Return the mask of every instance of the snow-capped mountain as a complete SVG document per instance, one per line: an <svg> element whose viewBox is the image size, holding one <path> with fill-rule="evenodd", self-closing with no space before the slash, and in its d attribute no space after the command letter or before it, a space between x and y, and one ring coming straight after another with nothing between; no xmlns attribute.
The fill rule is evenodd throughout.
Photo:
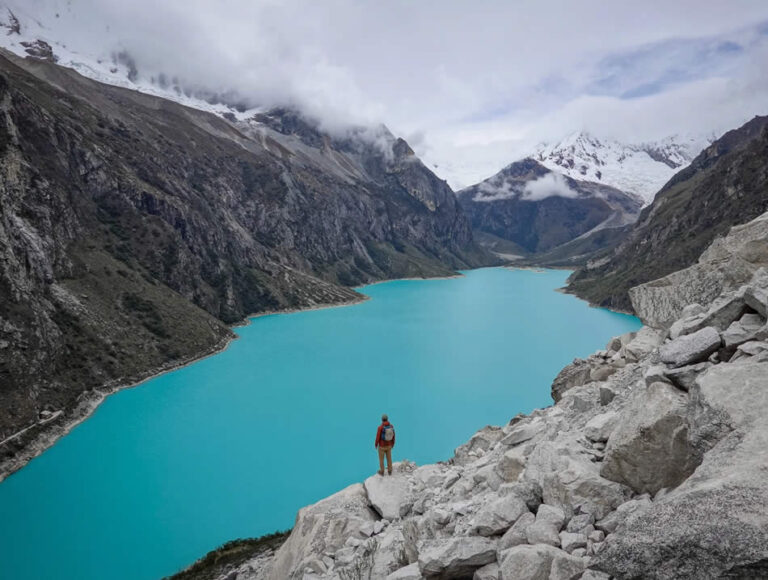
<svg viewBox="0 0 768 580"><path fill-rule="evenodd" d="M537 147L532 157L547 167L577 179L602 183L641 197L646 205L652 201L655 194L673 175L686 166L707 146L714 140L710 137L700 136L671 136L656 142L629 144L607 139L601 139L584 132L577 132L555 144L542 144Z"/></svg>
<svg viewBox="0 0 768 580"><path fill-rule="evenodd" d="M264 112L259 108L246 109L232 93L218 94L200 89L185 86L176 78L161 74L152 75L138 69L132 55L110 39L107 31L103 41L103 47L88 53L71 48L67 40L72 33L70 24L77 19L78 15L70 2L46 2L34 3L27 0L0 0L0 47L22 57L31 57L50 61L75 70L82 75L102 83L135 90L177 102L190 107L243 120L251 118L255 113ZM94 38L100 33L94 29Z"/></svg>

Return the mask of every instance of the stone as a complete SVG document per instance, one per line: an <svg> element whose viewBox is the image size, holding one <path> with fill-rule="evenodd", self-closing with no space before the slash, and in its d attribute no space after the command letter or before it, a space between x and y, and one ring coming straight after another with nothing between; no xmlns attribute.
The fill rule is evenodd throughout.
<svg viewBox="0 0 768 580"><path fill-rule="evenodd" d="M705 360L720 348L721 340L719 332L713 327L709 326L691 334L682 336L662 346L660 350L661 361L676 367L680 367Z"/></svg>
<svg viewBox="0 0 768 580"><path fill-rule="evenodd" d="M615 391L609 387L605 386L600 386L599 391L599 401L602 406L606 406L610 404L615 397Z"/></svg>
<svg viewBox="0 0 768 580"><path fill-rule="evenodd" d="M588 539L587 536L581 533L573 533L565 531L560 532L560 543L563 550L569 554L578 548L586 548Z"/></svg>
<svg viewBox="0 0 768 580"><path fill-rule="evenodd" d="M409 513L415 500L411 486L406 475L397 474L383 477L378 475L371 476L364 481L364 488L372 506L382 517L392 521L402 518Z"/></svg>
<svg viewBox="0 0 768 580"><path fill-rule="evenodd" d="M635 499L626 502L617 508L617 510L595 523L595 527L601 532L608 534L614 533L619 526L631 515L638 511L648 509L652 504L651 500L647 498Z"/></svg>
<svg viewBox="0 0 768 580"><path fill-rule="evenodd" d="M626 359L634 362L638 361L648 355L660 345L662 338L662 331L647 326L643 326L637 333L633 340L624 346Z"/></svg>
<svg viewBox="0 0 768 580"><path fill-rule="evenodd" d="M496 560L496 541L481 537L461 537L455 538L426 541L421 548L418 559L419 569L424 577L444 580L469 577L478 569Z"/></svg>
<svg viewBox="0 0 768 580"><path fill-rule="evenodd" d="M439 525L443 526L447 524L452 520L453 512L440 508L435 508L429 512L430 519Z"/></svg>
<svg viewBox="0 0 768 580"><path fill-rule="evenodd" d="M585 573L581 576L580 580L611 580L611 575L595 570L589 569L584 572Z"/></svg>
<svg viewBox="0 0 768 580"><path fill-rule="evenodd" d="M476 514L472 520L471 530L481 536L492 536L502 534L512 526L519 517L526 513L529 513L526 505L521 499L514 495L509 495L500 498L486 505Z"/></svg>
<svg viewBox="0 0 768 580"><path fill-rule="evenodd" d="M510 494L518 495L526 504L529 510L535 512L542 502L542 490L540 485L536 482L523 479L513 483L502 484L498 491L499 496L503 497Z"/></svg>
<svg viewBox="0 0 768 580"><path fill-rule="evenodd" d="M374 533L374 527L377 522L369 521L363 523L359 528L358 532L361 537L371 537Z"/></svg>
<svg viewBox="0 0 768 580"><path fill-rule="evenodd" d="M551 386L551 395L555 403L559 402L565 392L574 387L583 385L590 381L590 374L592 370L592 366L587 361L577 358L569 365L563 368L554 380Z"/></svg>
<svg viewBox="0 0 768 580"><path fill-rule="evenodd" d="M499 565L495 562L494 562L482 567L475 571L474 575L472 576L472 580L498 580L500 572Z"/></svg>
<svg viewBox="0 0 768 580"><path fill-rule="evenodd" d="M609 365L603 365L596 368L593 368L590 372L590 380L596 382L606 381L605 380L616 372L617 368L613 366Z"/></svg>
<svg viewBox="0 0 768 580"><path fill-rule="evenodd" d="M601 530L593 530L588 536L588 540L594 543L599 543L605 541L605 532Z"/></svg>
<svg viewBox="0 0 768 580"><path fill-rule="evenodd" d="M748 306L756 311L764 318L768 318L768 289L749 285L743 291L744 301Z"/></svg>
<svg viewBox="0 0 768 580"><path fill-rule="evenodd" d="M571 556L556 548L546 545L520 545L502 552L500 564L500 580L569 580L579 577L585 568L583 559Z"/></svg>
<svg viewBox="0 0 768 580"><path fill-rule="evenodd" d="M454 456L454 462L458 465L465 465L471 462L491 449L505 434L502 428L495 426L486 426L472 436L468 442L455 449Z"/></svg>
<svg viewBox="0 0 768 580"><path fill-rule="evenodd" d="M514 546L528 543L527 536L527 529L534 523L535 519L534 514L528 512L521 515L514 524L513 526L508 529L500 539L497 549L500 552Z"/></svg>
<svg viewBox="0 0 768 580"><path fill-rule="evenodd" d="M493 490L497 490L501 484L503 480L497 472L497 466L493 464L489 464L477 470L472 476L473 481L478 484L483 483Z"/></svg>
<svg viewBox="0 0 768 580"><path fill-rule="evenodd" d="M428 488L438 488L443 486L447 476L446 470L441 465L435 464L419 466L413 473L414 479Z"/></svg>
<svg viewBox="0 0 768 580"><path fill-rule="evenodd" d="M597 415L588 421L584 428L584 434L590 441L603 442L608 441L610 435L617 425L620 415L616 412L609 412Z"/></svg>
<svg viewBox="0 0 768 580"><path fill-rule="evenodd" d="M620 337L614 337L606 344L606 350L610 352L617 352L621 349L623 345L622 341Z"/></svg>
<svg viewBox="0 0 768 580"><path fill-rule="evenodd" d="M506 451L497 465L496 471L503 482L512 482L516 481L525 469L526 459L522 449L518 447Z"/></svg>
<svg viewBox="0 0 768 580"><path fill-rule="evenodd" d="M557 547L560 547L560 540L559 533L563 526L565 519L565 515L562 509L558 507L542 504L538 509L534 523L529 526L526 531L527 540L529 544L546 544Z"/></svg>
<svg viewBox="0 0 768 580"><path fill-rule="evenodd" d="M671 382L667 376L666 371L669 369L664 365L653 365L648 367L644 373L644 379L646 386L647 386L655 382Z"/></svg>
<svg viewBox="0 0 768 580"><path fill-rule="evenodd" d="M566 531L573 533L581 532L590 526L593 525L595 520L593 514L580 514L572 517L568 522L566 527Z"/></svg>
<svg viewBox="0 0 768 580"><path fill-rule="evenodd" d="M357 534L362 526L376 519L370 509L368 499L362 484L354 484L317 503L299 510L293 529L289 537L277 551L271 569L271 577L288 579L300 578L303 570L308 566L310 561L316 559L315 554L335 553L343 547L348 538Z"/></svg>
<svg viewBox="0 0 768 580"><path fill-rule="evenodd" d="M674 487L690 475L700 462L701 457L688 441L687 402L686 395L667 383L654 383L644 390L635 392L632 400L622 413L618 426L609 440L600 472L603 477L627 485L640 493L654 493L664 487Z"/></svg>
<svg viewBox="0 0 768 580"><path fill-rule="evenodd" d="M515 446L527 441L538 435L541 429L539 426L529 423L527 424L518 426L507 435L501 439L500 444L506 446Z"/></svg>
<svg viewBox="0 0 768 580"><path fill-rule="evenodd" d="M374 523L373 528L373 534L377 534L381 533L386 526L385 521L386 520L379 520Z"/></svg>
<svg viewBox="0 0 768 580"><path fill-rule="evenodd" d="M390 528L383 534L374 538L370 547L370 551L361 555L362 562L357 566L357 570L369 569L368 578L384 578L408 564L412 564L416 562L418 555L411 537L407 538L405 534L399 529Z"/></svg>
<svg viewBox="0 0 768 580"><path fill-rule="evenodd" d="M386 576L386 580L422 580L423 578L418 563L413 563L399 569Z"/></svg>
<svg viewBox="0 0 768 580"><path fill-rule="evenodd" d="M704 371L712 366L712 363L708 362L703 362L692 365L685 366L674 369L667 369L666 374L667 377L672 384L684 391L688 392L693 385L697 376Z"/></svg>
<svg viewBox="0 0 768 580"><path fill-rule="evenodd" d="M762 317L756 314L747 313L739 320L732 323L722 334L723 343L726 349L732 349L746 342L753 340L760 340L768 338L768 330Z"/></svg>

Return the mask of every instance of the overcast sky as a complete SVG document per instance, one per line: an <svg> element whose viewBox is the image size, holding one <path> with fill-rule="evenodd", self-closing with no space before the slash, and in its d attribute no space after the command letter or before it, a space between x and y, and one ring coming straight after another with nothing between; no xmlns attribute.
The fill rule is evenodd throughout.
<svg viewBox="0 0 768 580"><path fill-rule="evenodd" d="M476 182L529 151L538 141L557 139L578 129L635 143L676 133L719 133L768 110L768 0L529 1L439 0L13 0L29 10L61 14L56 24L71 49L104 55L117 48L127 48L145 74L161 72L182 77L189 83L219 89L233 88L259 104L292 103L322 120L331 130L350 122L383 123L408 140L421 156L455 187Z"/></svg>

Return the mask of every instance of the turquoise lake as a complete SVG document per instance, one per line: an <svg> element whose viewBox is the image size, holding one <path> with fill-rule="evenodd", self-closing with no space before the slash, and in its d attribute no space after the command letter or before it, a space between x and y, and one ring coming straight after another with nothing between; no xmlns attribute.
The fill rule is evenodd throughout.
<svg viewBox="0 0 768 580"><path fill-rule="evenodd" d="M550 383L564 365L605 345L610 337L640 328L637 318L590 307L577 298L554 291L564 285L568 272L495 269L473 270L456 279L387 282L360 289L372 299L353 306L260 317L236 331L240 337L226 351L109 397L92 416L38 458L0 484L0 579L153 579L172 574L225 541L291 528L297 509L373 474L379 465L373 443L381 412L387 412L397 432L394 460L406 458L420 464L449 459L453 450L486 424L504 424L515 414L550 405Z"/></svg>

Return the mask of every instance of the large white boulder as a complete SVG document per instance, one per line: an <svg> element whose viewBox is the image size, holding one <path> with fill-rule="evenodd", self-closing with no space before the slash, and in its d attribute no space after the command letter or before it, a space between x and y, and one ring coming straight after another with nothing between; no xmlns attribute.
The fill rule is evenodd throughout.
<svg viewBox="0 0 768 580"><path fill-rule="evenodd" d="M293 529L288 539L278 550L267 576L270 580L302 579L304 568L313 560L326 553L334 553L344 547L347 538L358 535L361 527L375 519L369 505L368 498L362 485L357 483L319 502L299 510Z"/></svg>
<svg viewBox="0 0 768 580"><path fill-rule="evenodd" d="M471 537L461 537L426 541L421 548L418 560L420 571L426 578L444 580L471 577L474 571L496 560L496 540L473 536Z"/></svg>
<svg viewBox="0 0 768 580"><path fill-rule="evenodd" d="M660 356L662 361L674 367L679 367L703 361L720 348L721 344L721 338L719 332L713 327L709 326L690 334L681 336L662 346L660 350Z"/></svg>
<svg viewBox="0 0 768 580"><path fill-rule="evenodd" d="M571 580L580 576L586 567L583 558L573 557L553 546L541 545L522 545L514 547L502 552L500 566L500 580Z"/></svg>
<svg viewBox="0 0 768 580"><path fill-rule="evenodd" d="M395 474L390 476L373 475L365 480L364 487L371 504L378 513L384 518L391 521L402 518L409 513L414 503L415 499L411 483L407 475L395 472Z"/></svg>
<svg viewBox="0 0 768 580"><path fill-rule="evenodd" d="M514 524L520 516L529 512L527 507L524 501L515 495L509 495L499 498L485 505L472 519L471 530L476 533L482 536L492 536L502 534Z"/></svg>
<svg viewBox="0 0 768 580"><path fill-rule="evenodd" d="M688 422L686 417L688 402L686 395L671 385L661 382L652 384L645 389L637 391L630 405L622 412L619 424L609 440L600 473L604 477L624 484L641 493L645 492L654 493L662 488L676 486L692 473L701 459L689 442Z"/></svg>

